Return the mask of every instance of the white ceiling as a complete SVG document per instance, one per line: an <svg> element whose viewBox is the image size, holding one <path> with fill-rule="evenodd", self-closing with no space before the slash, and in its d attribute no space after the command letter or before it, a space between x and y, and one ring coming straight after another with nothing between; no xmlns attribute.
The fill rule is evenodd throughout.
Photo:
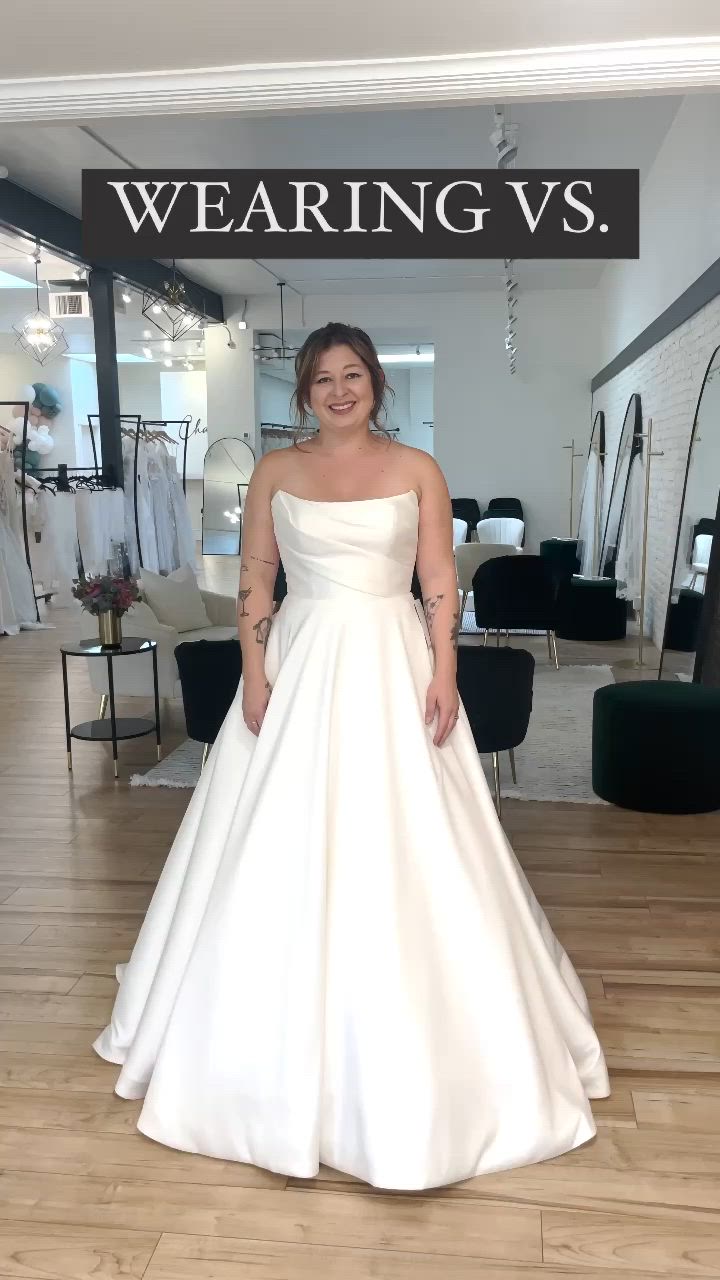
<svg viewBox="0 0 720 1280"><path fill-rule="evenodd" d="M494 153L489 141L493 115L489 107L427 109L201 120L176 118L97 122L90 127L23 125L0 125L0 162L8 167L11 179L72 213L80 214L80 178L83 167L208 167L225 168L342 167L493 167ZM637 167L645 177L682 100L673 96L515 105L507 114L519 127L519 167ZM302 294L446 292L500 287L499 263L490 260L264 261L238 260L190 260L177 264L193 278L224 294L252 295L274 293L278 277ZM531 262L517 263L519 284L533 288L585 288L597 284L603 262Z"/></svg>
<svg viewBox="0 0 720 1280"><path fill-rule="evenodd" d="M178 4L178 0L125 0L117 6L94 0L63 0L63 4L4 5L0 51L0 79L213 67L244 64L405 57L508 50L632 40L718 35L717 0L604 0L593 3L565 0L411 0L366 0L356 13L340 10L332 0L278 0L270 7L265 0L204 0L197 4Z"/></svg>

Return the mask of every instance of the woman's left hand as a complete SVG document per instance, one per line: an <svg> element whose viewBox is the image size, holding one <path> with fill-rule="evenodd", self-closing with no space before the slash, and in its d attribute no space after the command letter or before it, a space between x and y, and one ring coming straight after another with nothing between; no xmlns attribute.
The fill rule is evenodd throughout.
<svg viewBox="0 0 720 1280"><path fill-rule="evenodd" d="M438 718L437 727L433 741L436 746L442 746L456 725L459 714L459 697L455 677L449 674L445 676L435 673L427 689L425 723L430 724L437 713Z"/></svg>

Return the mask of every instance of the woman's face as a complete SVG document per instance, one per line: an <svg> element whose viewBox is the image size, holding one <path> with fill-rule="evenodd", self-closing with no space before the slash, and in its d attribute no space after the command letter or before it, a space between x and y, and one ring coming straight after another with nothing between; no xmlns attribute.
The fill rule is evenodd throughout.
<svg viewBox="0 0 720 1280"><path fill-rule="evenodd" d="M310 407L321 427L333 428L356 428L367 424L373 405L374 396L369 370L359 356L348 345L337 345L320 354L310 388Z"/></svg>

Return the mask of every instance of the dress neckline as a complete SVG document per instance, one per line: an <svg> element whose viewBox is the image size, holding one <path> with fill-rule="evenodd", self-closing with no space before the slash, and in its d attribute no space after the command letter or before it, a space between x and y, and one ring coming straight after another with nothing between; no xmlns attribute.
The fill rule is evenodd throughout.
<svg viewBox="0 0 720 1280"><path fill-rule="evenodd" d="M412 495L419 501L417 493L413 488L398 494L375 498L340 500L313 500L300 497L282 489L277 489L273 495L271 502L280 494L309 505L343 505L347 506L377 502L390 501Z"/></svg>

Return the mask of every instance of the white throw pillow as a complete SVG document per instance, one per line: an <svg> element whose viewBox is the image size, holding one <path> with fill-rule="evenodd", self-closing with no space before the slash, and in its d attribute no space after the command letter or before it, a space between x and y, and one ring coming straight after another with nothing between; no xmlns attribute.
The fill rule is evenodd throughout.
<svg viewBox="0 0 720 1280"><path fill-rule="evenodd" d="M186 565L166 576L153 573L143 569L139 585L145 599L160 623L173 627L178 633L210 627L212 624L207 614L195 573L190 565Z"/></svg>

